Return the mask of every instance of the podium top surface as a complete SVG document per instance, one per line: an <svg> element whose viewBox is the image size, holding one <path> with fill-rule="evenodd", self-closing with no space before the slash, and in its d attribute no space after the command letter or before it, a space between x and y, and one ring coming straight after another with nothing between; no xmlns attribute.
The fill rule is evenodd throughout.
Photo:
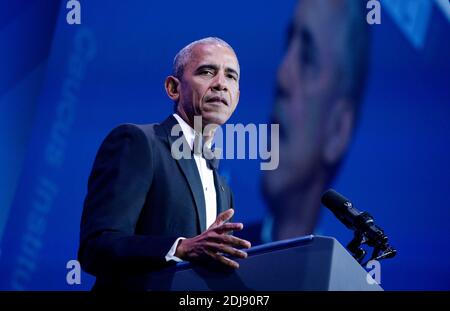
<svg viewBox="0 0 450 311"><path fill-rule="evenodd" d="M312 242L314 238L317 238L334 240L334 238L322 236L306 235L308 236L303 236L290 239L282 240L268 243L264 244L258 245L245 251L249 256L253 256L278 250L285 249L298 246L307 244ZM184 261L179 263L175 266L175 270L178 271L189 269L193 266L190 262ZM226 256L232 259L235 257L230 256Z"/></svg>

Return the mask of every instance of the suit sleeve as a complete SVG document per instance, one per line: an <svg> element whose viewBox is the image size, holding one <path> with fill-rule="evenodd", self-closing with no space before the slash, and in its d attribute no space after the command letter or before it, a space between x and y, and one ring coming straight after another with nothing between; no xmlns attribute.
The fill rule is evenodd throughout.
<svg viewBox="0 0 450 311"><path fill-rule="evenodd" d="M151 147L145 134L141 129L133 125L121 125L113 130L106 138L100 147L96 157L88 183L88 191L85 199L80 230L80 245L78 253L78 258L84 270L96 276L114 273L139 273L151 271L168 265L164 257L177 237L135 235L135 228L137 222L153 180L153 160Z"/></svg>

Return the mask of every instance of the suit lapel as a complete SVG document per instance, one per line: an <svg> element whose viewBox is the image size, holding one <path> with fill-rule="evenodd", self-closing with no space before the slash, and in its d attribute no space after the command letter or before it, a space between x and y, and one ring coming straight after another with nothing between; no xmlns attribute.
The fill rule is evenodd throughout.
<svg viewBox="0 0 450 311"><path fill-rule="evenodd" d="M214 176L214 180L216 192L217 202L217 215L218 215L228 209L228 204L224 186L222 183L222 181L217 172L217 169L213 171Z"/></svg>
<svg viewBox="0 0 450 311"><path fill-rule="evenodd" d="M196 204L197 214L200 225L200 232L204 232L206 229L206 208L204 194L202 187L201 181L195 161L193 158L189 159L185 159L181 158L183 159L177 160L178 164L186 178L190 187L193 196Z"/></svg>
<svg viewBox="0 0 450 311"><path fill-rule="evenodd" d="M195 161L191 152L191 159L186 159L182 158L178 160L175 160L183 173L189 185L190 189L195 201L198 219L200 226L200 232L204 232L206 229L206 208L204 195L201 181ZM162 123L167 133L167 137L169 144L169 148L171 148L173 142L182 136L182 139L185 139L181 132L180 136L176 137L171 135L171 130L173 126L178 124L177 120L172 116L171 116Z"/></svg>

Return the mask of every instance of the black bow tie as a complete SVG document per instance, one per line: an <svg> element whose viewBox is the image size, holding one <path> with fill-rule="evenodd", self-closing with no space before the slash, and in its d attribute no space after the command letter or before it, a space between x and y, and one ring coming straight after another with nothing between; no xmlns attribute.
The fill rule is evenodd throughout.
<svg viewBox="0 0 450 311"><path fill-rule="evenodd" d="M206 149L203 153L202 156L205 160L209 169L214 170L218 170L220 160L214 156L214 151L210 149ZM209 156L205 157L205 155L207 152Z"/></svg>
<svg viewBox="0 0 450 311"><path fill-rule="evenodd" d="M201 136L196 134L194 140L193 148L194 154L201 155L205 160L207 164L207 167L212 170L217 170L219 166L219 159L215 157L215 155L214 150L210 148L204 147L203 140Z"/></svg>

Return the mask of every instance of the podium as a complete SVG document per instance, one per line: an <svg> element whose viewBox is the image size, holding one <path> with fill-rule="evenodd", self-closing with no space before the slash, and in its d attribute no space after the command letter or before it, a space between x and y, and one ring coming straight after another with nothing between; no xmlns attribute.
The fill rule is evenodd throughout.
<svg viewBox="0 0 450 311"><path fill-rule="evenodd" d="M192 291L379 291L383 289L377 284L366 280L371 277L335 238L309 235L308 236L261 245L248 250L248 259L236 259L240 265L240 269L231 269L218 264L198 265L184 262L146 277L144 287L149 290Z"/></svg>

